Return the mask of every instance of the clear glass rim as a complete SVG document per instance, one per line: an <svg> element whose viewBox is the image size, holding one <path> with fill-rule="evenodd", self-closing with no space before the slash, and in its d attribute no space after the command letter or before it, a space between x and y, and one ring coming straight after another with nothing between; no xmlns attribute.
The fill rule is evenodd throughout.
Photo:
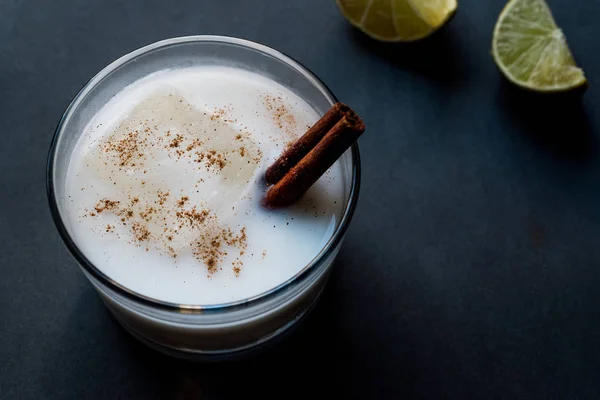
<svg viewBox="0 0 600 400"><path fill-rule="evenodd" d="M142 47L119 58L104 68L85 84L70 103L60 120L53 136L47 160L46 183L47 194L52 217L59 233L68 250L82 268L94 278L112 290L129 299L151 307L169 311L192 313L222 312L237 310L268 301L286 289L299 284L317 270L321 260L327 258L336 248L343 238L351 220L357 203L360 185L360 156L357 142L351 146L352 166L352 173L349 197L342 217L332 237L316 256L299 272L275 287L269 290L248 298L232 302L209 305L178 304L155 299L136 292L120 284L109 277L93 264L78 247L66 228L60 213L55 193L54 173L57 145L65 126L81 102L93 87L115 70L126 63L146 53L165 47L190 42L218 43L243 47L264 53L285 63L298 71L325 95L332 105L338 100L325 84L307 68L297 61L283 53L266 46L248 40L225 36L205 35L196 35L167 39Z"/></svg>

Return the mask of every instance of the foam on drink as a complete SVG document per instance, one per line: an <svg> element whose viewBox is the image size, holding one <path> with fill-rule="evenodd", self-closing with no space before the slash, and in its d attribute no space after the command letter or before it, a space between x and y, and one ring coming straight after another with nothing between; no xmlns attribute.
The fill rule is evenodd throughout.
<svg viewBox="0 0 600 400"><path fill-rule="evenodd" d="M95 116L82 134L71 157L67 176L68 222L77 245L96 267L118 283L140 294L167 302L204 305L221 303L249 298L273 288L297 274L319 253L334 231L343 211L345 190L343 171L338 162L310 189L300 202L284 210L264 210L260 204L265 188L261 178L266 168L282 151L320 117L308 104L285 87L255 73L227 67L194 67L162 71L135 82L110 100Z"/></svg>

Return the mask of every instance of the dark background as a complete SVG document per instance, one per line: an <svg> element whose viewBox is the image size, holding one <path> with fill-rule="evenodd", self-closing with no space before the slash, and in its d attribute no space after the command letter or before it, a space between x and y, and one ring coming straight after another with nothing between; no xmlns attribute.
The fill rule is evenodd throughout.
<svg viewBox="0 0 600 400"><path fill-rule="evenodd" d="M600 184L600 30L598 1L550 0L550 5L591 85L582 99L540 99L513 89L498 73L490 55L492 29L505 1L462 0L454 20L437 35L416 45L387 45L373 42L349 26L338 12L333 0L210 1L206 0L0 0L0 399L154 399L286 397L480 399L591 399L600 397ZM257 41L287 53L309 67L364 118L369 130L360 140L363 162L363 184L359 205L324 299L303 326L276 350L254 359L228 364L197 365L176 361L156 354L134 340L113 320L62 244L51 220L45 193L45 161L54 128L70 100L87 80L111 61L139 47L164 38L195 34L231 35Z"/></svg>

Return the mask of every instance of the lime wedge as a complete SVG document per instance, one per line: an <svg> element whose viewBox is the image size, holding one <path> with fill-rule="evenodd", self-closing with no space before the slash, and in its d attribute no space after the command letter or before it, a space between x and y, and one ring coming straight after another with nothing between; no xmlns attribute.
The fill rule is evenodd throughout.
<svg viewBox="0 0 600 400"><path fill-rule="evenodd" d="M502 73L511 81L521 87L538 92L558 92L570 90L584 85L586 81L583 71L575 64L563 33L557 26L550 10L545 0L511 0L502 11L496 24L493 37L492 52L495 61Z"/></svg>

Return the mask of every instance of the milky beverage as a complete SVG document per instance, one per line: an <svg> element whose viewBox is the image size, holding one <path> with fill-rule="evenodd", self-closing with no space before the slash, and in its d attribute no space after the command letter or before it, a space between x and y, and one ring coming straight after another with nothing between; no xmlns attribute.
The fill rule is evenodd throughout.
<svg viewBox="0 0 600 400"><path fill-rule="evenodd" d="M161 71L139 80L116 95L91 120L72 153L66 180L67 223L78 247L95 266L117 283L142 295L165 302L199 305L219 304L256 296L287 281L308 265L330 239L343 213L345 187L342 167L337 163L315 184L297 204L282 210L266 210L260 204L266 188L263 179L265 169L292 142L304 133L320 117L310 105L286 88L258 74L228 67L206 66Z"/></svg>

